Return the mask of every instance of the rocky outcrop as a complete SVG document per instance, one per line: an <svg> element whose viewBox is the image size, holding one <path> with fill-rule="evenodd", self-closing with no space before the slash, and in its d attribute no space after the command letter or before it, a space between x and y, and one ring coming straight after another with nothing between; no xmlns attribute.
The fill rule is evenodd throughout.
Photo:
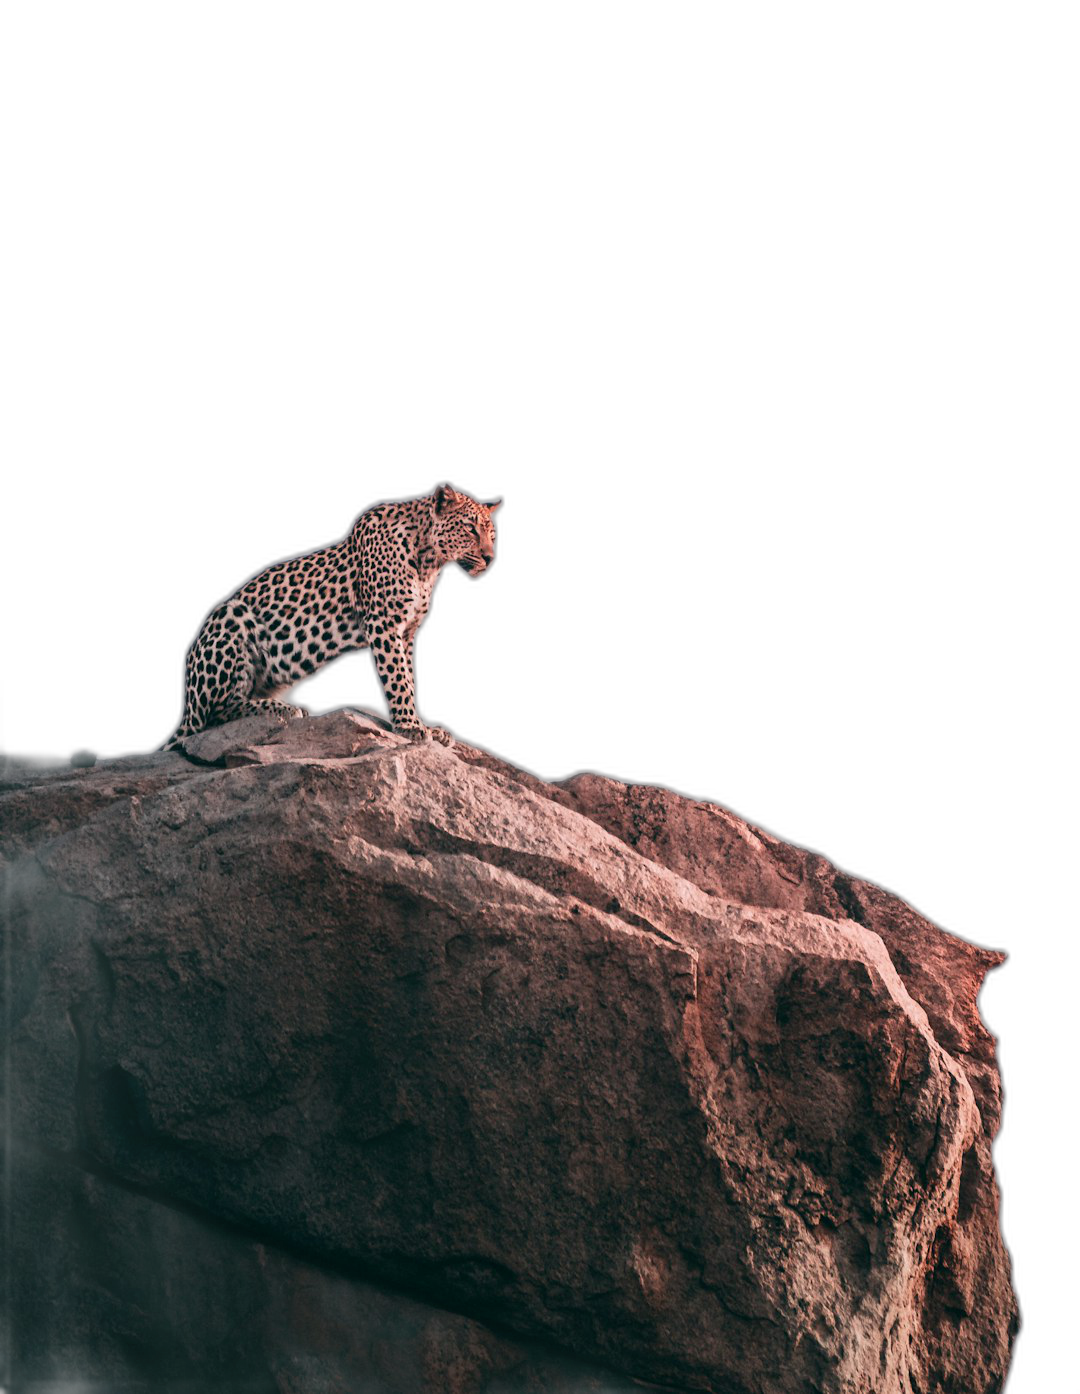
<svg viewBox="0 0 1080 1394"><path fill-rule="evenodd" d="M990 1153L1001 1105L994 1050L975 1005L983 974L1002 958L941 932L896 898L707 804L586 774L553 786L469 746L409 745L363 714L340 712L282 726L252 718L187 739L182 750L67 771L9 770L0 798L7 928L13 1364L24 1379L127 1380L124 1387L304 1391L613 1391L651 1384L721 1394L988 1394L1001 1389L1017 1320Z"/></svg>

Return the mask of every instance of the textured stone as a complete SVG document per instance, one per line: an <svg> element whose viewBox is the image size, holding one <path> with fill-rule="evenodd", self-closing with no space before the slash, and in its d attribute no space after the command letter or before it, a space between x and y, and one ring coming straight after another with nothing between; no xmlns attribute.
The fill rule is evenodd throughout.
<svg viewBox="0 0 1080 1394"><path fill-rule="evenodd" d="M213 1368L211 1325L195 1319L199 1270L249 1304L244 1376L282 1390L397 1387L375 1368L340 1377L312 1330L331 1331L346 1288L357 1328L411 1301L446 1332L453 1365L424 1371L415 1332L387 1337L417 1390L595 1389L600 1367L673 1388L751 1394L989 1394L1001 1388L1016 1320L990 1153L1001 1101L992 1042L975 1007L982 975L1002 957L948 936L895 898L709 804L588 775L553 786L469 746L410 745L367 716L343 712L281 725L254 718L190 738L183 751L59 771L12 771L0 797L13 979L8 1008L16 1179L53 1159L60 1214L76 1181L153 1210L148 1247L172 1277L177 1333L195 1380ZM29 1255L15 1288L22 1323L63 1279L64 1266ZM294 1289L314 1292L311 1321L265 1320ZM186 1263L186 1226L200 1226L206 1262ZM254 1251L277 1254L274 1280L255 1279ZM99 1333L134 1319L120 1299ZM80 1227L53 1226L57 1252ZM110 1266L135 1272L131 1245Z"/></svg>

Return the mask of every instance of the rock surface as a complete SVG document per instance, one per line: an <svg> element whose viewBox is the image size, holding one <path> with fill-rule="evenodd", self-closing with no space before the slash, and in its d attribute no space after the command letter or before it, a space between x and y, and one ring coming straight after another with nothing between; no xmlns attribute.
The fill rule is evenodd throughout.
<svg viewBox="0 0 1080 1394"><path fill-rule="evenodd" d="M730 1394L989 1394L1002 1388L1017 1319L990 1152L1001 1109L994 1046L976 1011L981 978L1002 957L949 936L890 895L703 802L589 775L549 785L477 749L407 744L365 715L341 712L282 725L253 718L187 739L183 750L52 772L12 768L0 788L5 890L12 1253L7 1294L15 1381L80 1380L111 1388L446 1394L663 1388Z"/></svg>

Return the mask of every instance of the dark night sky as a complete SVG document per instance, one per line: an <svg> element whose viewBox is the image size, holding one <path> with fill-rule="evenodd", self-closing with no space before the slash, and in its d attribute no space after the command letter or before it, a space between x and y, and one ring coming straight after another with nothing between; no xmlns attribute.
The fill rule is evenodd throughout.
<svg viewBox="0 0 1080 1394"><path fill-rule="evenodd" d="M1040 665L1030 627L1038 576L1016 556L1034 508L1015 463L1032 453L1005 339L964 275L949 290L898 266L867 289L853 262L840 294L835 269L774 259L768 246L703 287L680 261L638 295L614 252L561 278L547 261L517 269L511 295L492 271L483 298L443 260L407 283L335 284L320 276L269 299L258 267L230 244L202 279L183 257L164 270L148 251L113 281L79 263L56 272L42 313L27 323L18 387L24 423L5 520L8 646L4 668L3 749L110 754L155 747L177 722L184 651L211 606L263 565L339 538L366 505L451 482L484 498L503 494L497 565L477 582L447 573L418 642L418 700L425 718L548 776L589 768L714 799L900 893L946 927L1013 953L984 993L984 1014L1001 1035L1009 1103L998 1158L1024 1302L1024 1237L1035 1225L1020 1178L1034 1117L1035 1044L1024 1028L1046 933L1030 918L1030 745L1041 737ZM369 658L355 657L309 682L301 697L314 709L380 701Z"/></svg>

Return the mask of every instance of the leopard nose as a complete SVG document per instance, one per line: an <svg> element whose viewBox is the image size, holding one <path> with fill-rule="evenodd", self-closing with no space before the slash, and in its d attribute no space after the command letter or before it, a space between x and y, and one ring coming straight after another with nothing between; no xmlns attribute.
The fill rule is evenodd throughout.
<svg viewBox="0 0 1080 1394"><path fill-rule="evenodd" d="M485 566L490 566L494 559L494 550L482 550L482 555Z"/></svg>

